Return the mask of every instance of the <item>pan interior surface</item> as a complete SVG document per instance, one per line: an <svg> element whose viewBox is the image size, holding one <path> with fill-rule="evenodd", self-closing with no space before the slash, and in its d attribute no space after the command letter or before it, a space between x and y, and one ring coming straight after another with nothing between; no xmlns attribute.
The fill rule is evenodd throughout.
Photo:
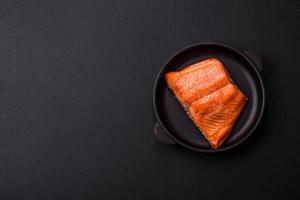
<svg viewBox="0 0 300 200"><path fill-rule="evenodd" d="M233 128L227 140L223 144L220 149L229 147L234 145L250 134L251 130L256 124L260 117L263 107L263 90L257 71L255 70L250 62L237 52L224 46L214 45L198 45L186 49L178 53L167 62L160 73L156 85L156 90L154 95L154 99L156 106L157 117L162 125L172 138L178 142L186 146L200 151L203 150L210 150L211 148L208 142L199 130L189 118L171 91L167 87L164 76L167 72L180 70L189 65L209 58L214 57L220 60L228 71L232 80L242 91L248 99L245 107Z"/></svg>

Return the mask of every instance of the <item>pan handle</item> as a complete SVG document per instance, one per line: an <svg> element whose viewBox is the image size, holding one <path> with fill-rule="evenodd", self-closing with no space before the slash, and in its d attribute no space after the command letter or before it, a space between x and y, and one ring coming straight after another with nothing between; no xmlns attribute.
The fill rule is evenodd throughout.
<svg viewBox="0 0 300 200"><path fill-rule="evenodd" d="M155 137L161 142L167 144L175 144L176 142L168 136L158 122L156 122L154 129Z"/></svg>
<svg viewBox="0 0 300 200"><path fill-rule="evenodd" d="M255 66L258 71L259 72L261 73L263 68L262 67L262 61L261 57L257 55L257 54L252 51L244 51L244 54L250 59L254 62Z"/></svg>

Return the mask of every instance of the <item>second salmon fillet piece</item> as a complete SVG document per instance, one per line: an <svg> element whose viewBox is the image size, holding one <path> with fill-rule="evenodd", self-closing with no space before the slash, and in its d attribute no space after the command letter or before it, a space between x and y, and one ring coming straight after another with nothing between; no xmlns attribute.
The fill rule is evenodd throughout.
<svg viewBox="0 0 300 200"><path fill-rule="evenodd" d="M165 75L168 87L171 89L187 113L206 138L214 149L219 148L229 135L235 122L238 118L247 100L245 96L231 80L223 64L217 58L210 58L187 67L179 71L174 72L170 72Z"/></svg>

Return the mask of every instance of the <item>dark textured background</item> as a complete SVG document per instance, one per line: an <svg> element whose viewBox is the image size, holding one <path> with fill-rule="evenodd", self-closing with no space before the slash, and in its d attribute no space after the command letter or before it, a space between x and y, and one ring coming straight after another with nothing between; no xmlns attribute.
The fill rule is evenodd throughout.
<svg viewBox="0 0 300 200"><path fill-rule="evenodd" d="M190 1L70 1L30 1L10 0L0 2L0 200L32 200L121 199L136 200L149 199L183 199L299 199L300 160L299 103L300 70L299 61L299 15L300 7L298 1L233 1L214 0ZM267 107L261 126L247 142L231 151L214 155L196 153L178 146L170 146L158 143L153 136L155 118L152 103L152 90L156 75L167 58L185 46L202 41L215 41L225 43L241 50L253 50L262 56L265 62L263 74L267 97Z"/></svg>

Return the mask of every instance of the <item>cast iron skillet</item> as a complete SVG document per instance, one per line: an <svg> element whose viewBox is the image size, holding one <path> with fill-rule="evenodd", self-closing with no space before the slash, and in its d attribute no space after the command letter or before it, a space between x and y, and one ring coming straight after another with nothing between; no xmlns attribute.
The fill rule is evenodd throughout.
<svg viewBox="0 0 300 200"><path fill-rule="evenodd" d="M171 144L177 143L190 149L201 152L218 152L228 150L240 144L251 135L259 123L261 119L265 105L265 95L263 82L260 74L262 69L261 59L251 51L241 52L224 44L214 43L200 43L188 47L180 51L171 57L163 66L159 73L154 86L153 99L155 113L158 121L155 126L155 134L158 140L164 143ZM232 79L248 98L246 106L234 126L230 135L220 148L215 150L211 148L208 142L188 117L173 94L168 88L166 84L164 75L169 71L175 71L183 68L191 64L211 57L215 57L222 61L229 73Z"/></svg>

